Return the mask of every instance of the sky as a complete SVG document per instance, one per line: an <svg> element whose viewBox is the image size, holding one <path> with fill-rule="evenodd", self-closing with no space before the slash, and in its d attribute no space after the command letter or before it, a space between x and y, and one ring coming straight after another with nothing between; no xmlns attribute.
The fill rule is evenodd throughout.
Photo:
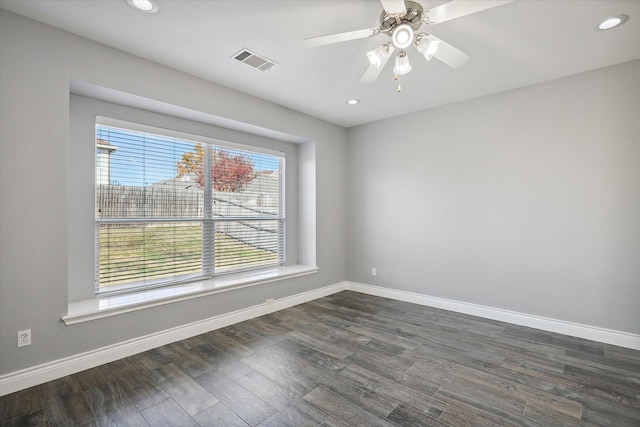
<svg viewBox="0 0 640 427"><path fill-rule="evenodd" d="M154 135L103 126L97 126L96 133L97 138L105 141L110 145L117 148L110 154L110 183L114 185L137 186L146 186L176 177L176 163L180 161L184 153L193 152L197 143L185 140ZM245 155L253 162L255 172L266 170L272 171L278 168L278 157L232 149L228 149L233 153L237 152Z"/></svg>

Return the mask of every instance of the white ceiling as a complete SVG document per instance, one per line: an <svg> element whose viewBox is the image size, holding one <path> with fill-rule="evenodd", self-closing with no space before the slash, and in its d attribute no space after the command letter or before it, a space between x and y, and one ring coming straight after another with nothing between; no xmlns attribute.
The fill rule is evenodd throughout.
<svg viewBox="0 0 640 427"><path fill-rule="evenodd" d="M123 0L0 0L0 7L153 61L346 127L352 126L528 85L640 58L640 0L521 0L429 27L428 31L470 55L471 61L454 70L435 59L428 62L412 48L408 50L413 70L401 78L403 92L397 94L390 61L375 83L366 85L359 82L368 65L365 52L389 40L386 35L311 48L303 47L303 38L376 27L382 8L378 0L297 0L281 1L259 0L156 0L160 10L153 15L134 10ZM230 58L242 48L247 48L278 63L276 67L264 73ZM594 31L594 25L603 18L622 13L630 15L629 22L611 31ZM444 1L418 0L426 10ZM345 105L349 98L361 99L361 103L353 107Z"/></svg>

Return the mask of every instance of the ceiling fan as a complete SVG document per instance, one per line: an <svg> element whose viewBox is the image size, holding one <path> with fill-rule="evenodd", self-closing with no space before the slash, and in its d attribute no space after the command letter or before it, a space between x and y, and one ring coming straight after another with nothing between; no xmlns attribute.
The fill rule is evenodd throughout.
<svg viewBox="0 0 640 427"><path fill-rule="evenodd" d="M404 49L412 45L429 61L434 57L453 68L458 68L470 59L468 55L430 33L418 32L423 25L433 25L509 3L514 0L453 0L425 11L419 3L407 0L380 0L383 10L381 14L379 27L304 39L304 45L308 47L318 46L375 36L383 33L392 39L366 54L370 65L361 79L361 83L370 83L376 80L378 76L394 52L399 50L395 60L394 74L396 76L408 73L411 69L407 53Z"/></svg>

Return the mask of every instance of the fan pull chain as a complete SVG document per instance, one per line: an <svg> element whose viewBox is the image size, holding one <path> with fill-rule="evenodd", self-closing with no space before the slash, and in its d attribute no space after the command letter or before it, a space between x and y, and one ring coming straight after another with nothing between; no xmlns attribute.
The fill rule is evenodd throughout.
<svg viewBox="0 0 640 427"><path fill-rule="evenodd" d="M398 86L397 91L399 94L402 90L401 85L399 81L399 76L398 74L394 74L394 80L397 81L398 81Z"/></svg>

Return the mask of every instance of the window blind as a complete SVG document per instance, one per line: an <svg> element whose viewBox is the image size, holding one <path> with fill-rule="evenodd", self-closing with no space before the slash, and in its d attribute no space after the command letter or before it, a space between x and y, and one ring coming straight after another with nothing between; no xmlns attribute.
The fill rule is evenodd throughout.
<svg viewBox="0 0 640 427"><path fill-rule="evenodd" d="M96 123L96 293L127 291L207 278L213 275L283 264L285 259L284 235L285 227L284 202L284 157L228 146L203 142L200 136L197 141L137 130L141 126L117 127Z"/></svg>

